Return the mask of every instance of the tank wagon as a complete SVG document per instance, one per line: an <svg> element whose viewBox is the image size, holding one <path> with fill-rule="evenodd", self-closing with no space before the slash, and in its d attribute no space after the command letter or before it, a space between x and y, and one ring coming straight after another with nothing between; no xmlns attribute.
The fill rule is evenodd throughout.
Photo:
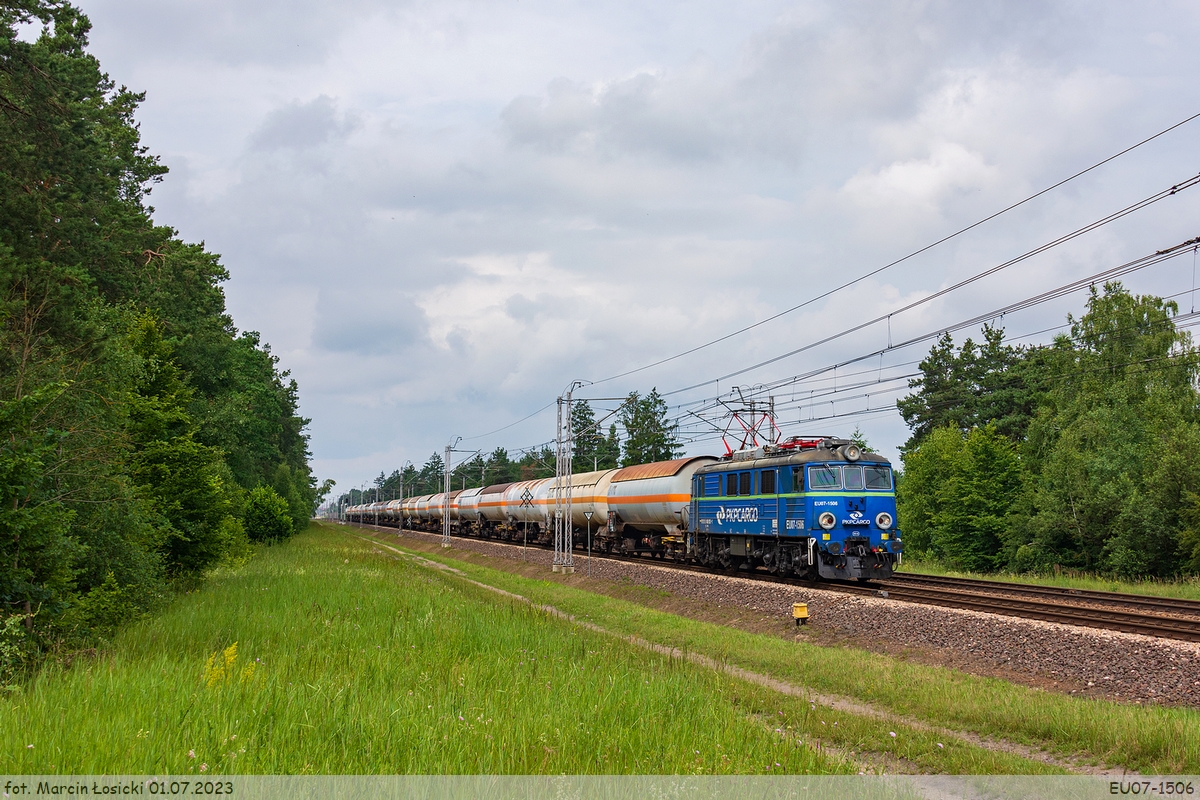
<svg viewBox="0 0 1200 800"><path fill-rule="evenodd" d="M794 437L781 443L727 453L724 457L700 456L572 475L572 520L576 545L606 553L637 554L704 565L835 580L888 578L904 548L897 528L894 477L890 462L843 439ZM380 515L379 523L433 532L442 530L442 514L448 514L453 535L549 545L553 536L555 478L546 478L456 491L406 499L401 503L356 505L347 510L349 520L373 524L375 508L386 505L388 513Z"/></svg>

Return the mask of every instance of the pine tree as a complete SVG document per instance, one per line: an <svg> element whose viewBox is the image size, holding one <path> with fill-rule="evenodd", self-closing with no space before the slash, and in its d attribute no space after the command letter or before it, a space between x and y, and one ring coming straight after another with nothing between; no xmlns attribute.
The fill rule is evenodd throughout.
<svg viewBox="0 0 1200 800"><path fill-rule="evenodd" d="M454 467L452 482L452 487L456 489L479 487L483 485L486 463L480 454L476 454L473 458Z"/></svg>
<svg viewBox="0 0 1200 800"><path fill-rule="evenodd" d="M621 418L626 433L622 466L675 459L683 452L677 436L677 425L669 422L666 404L655 388L643 398L636 392L631 392L622 409Z"/></svg>
<svg viewBox="0 0 1200 800"><path fill-rule="evenodd" d="M588 472L599 467L600 451L604 444L604 437L598 430L594 412L586 400L572 402L571 419L573 442L573 472L577 473Z"/></svg>
<svg viewBox="0 0 1200 800"><path fill-rule="evenodd" d="M444 491L444 461L441 455L435 451L420 470L417 479L419 490L414 494L432 494Z"/></svg>
<svg viewBox="0 0 1200 800"><path fill-rule="evenodd" d="M863 431L856 424L856 426L850 437L852 443L858 446L864 453L874 453L875 451L870 445Z"/></svg>
<svg viewBox="0 0 1200 800"><path fill-rule="evenodd" d="M619 466L621 450L621 444L616 424L614 423L609 426L609 431L598 451L597 465L598 469L611 469Z"/></svg>
<svg viewBox="0 0 1200 800"><path fill-rule="evenodd" d="M1134 577L1176 575L1188 555L1186 534L1191 506L1190 495L1200 494L1200 466L1191 447L1200 441L1200 404L1195 387L1200 371L1200 356L1188 334L1175 328L1176 303L1155 297L1130 295L1119 283L1108 283L1101 292L1093 288L1086 315L1072 321L1071 336L1058 336L1046 359L1057 379L1030 429L1025 451L1033 474L1027 498L1028 514L1013 528L1011 542L1015 567L1041 570L1055 564Z"/></svg>
<svg viewBox="0 0 1200 800"><path fill-rule="evenodd" d="M512 482L518 480L518 466L510 460L507 450L498 446L488 457L485 468L486 478L484 482L484 486Z"/></svg>
<svg viewBox="0 0 1200 800"><path fill-rule="evenodd" d="M943 334L920 365L922 376L908 382L914 393L897 401L897 408L913 432L904 449L915 448L937 428L952 425L965 434L973 428L994 423L998 432L1014 441L1022 440L1042 393L1040 368L1044 354L1042 348L1021 349L1004 344L1002 329L985 325L983 329L984 343L978 344L968 338L956 353L950 333Z"/></svg>

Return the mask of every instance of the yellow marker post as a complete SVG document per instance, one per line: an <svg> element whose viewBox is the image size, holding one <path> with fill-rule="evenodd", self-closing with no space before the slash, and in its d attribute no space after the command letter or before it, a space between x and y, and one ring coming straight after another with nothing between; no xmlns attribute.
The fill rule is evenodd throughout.
<svg viewBox="0 0 1200 800"><path fill-rule="evenodd" d="M806 624L809 616L807 603L793 603L793 615L797 627L803 624Z"/></svg>

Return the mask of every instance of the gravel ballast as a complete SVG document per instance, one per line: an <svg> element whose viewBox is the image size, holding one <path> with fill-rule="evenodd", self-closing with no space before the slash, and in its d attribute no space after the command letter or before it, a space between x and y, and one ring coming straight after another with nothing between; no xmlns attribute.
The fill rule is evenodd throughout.
<svg viewBox="0 0 1200 800"><path fill-rule="evenodd" d="M665 566L598 559L592 561L593 578L638 585L714 606L749 610L761 615L790 619L793 602L808 603L813 632L887 652L913 651L924 661L1086 696L1101 696L1120 701L1200 707L1200 644L984 613L844 594L834 591L767 583L751 579L682 571ZM543 565L549 570L553 553L538 548L527 548L483 540L455 538L453 547L494 557ZM405 530L401 536L438 541L440 536ZM587 574L586 557L575 556L576 573ZM378 529L396 535L395 529Z"/></svg>

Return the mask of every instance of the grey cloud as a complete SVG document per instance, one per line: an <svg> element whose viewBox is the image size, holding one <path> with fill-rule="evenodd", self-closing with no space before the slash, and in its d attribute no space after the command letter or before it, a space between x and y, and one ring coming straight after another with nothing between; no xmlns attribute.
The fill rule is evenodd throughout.
<svg viewBox="0 0 1200 800"><path fill-rule="evenodd" d="M521 96L510 102L501 113L501 120L512 144L556 154L597 155L605 158L642 154L688 161L710 159L719 155L725 138L706 117L705 108L711 107L711 87L705 82L699 85L680 79L667 80L653 74L644 72L596 89L561 78L549 83L544 97Z"/></svg>
<svg viewBox="0 0 1200 800"><path fill-rule="evenodd" d="M1068 4L1014 2L983 6L950 2L873 2L852 4L811 4L803 20L780 19L745 44L739 63L727 67L701 57L670 70L647 72L600 84L577 82L561 77L550 82L541 96L522 95L511 100L499 116L510 145L558 155L614 157L646 155L680 161L765 158L795 164L817 128L901 119L914 113L921 101L950 79L958 67L987 65L1001 59L1026 57L1050 63L1084 39L1093 17Z"/></svg>
<svg viewBox="0 0 1200 800"><path fill-rule="evenodd" d="M396 355L410 350L427 338L428 321L423 310L416 306L407 298L391 292L381 292L367 282L350 289L326 288L321 291L312 339L314 346L331 352L359 356Z"/></svg>
<svg viewBox="0 0 1200 800"><path fill-rule="evenodd" d="M253 150L302 149L318 146L337 139L343 139L359 126L359 120L353 115L343 115L339 117L335 100L325 95L321 95L306 103L296 102L270 112L251 137L250 145Z"/></svg>
<svg viewBox="0 0 1200 800"><path fill-rule="evenodd" d="M364 16L395 12L396 4L387 0L339 0L338 4L317 0L207 0L201 4L166 0L95 0L85 4L84 11L102 17L111 25L119 25L124 35L134 39L143 55L155 59L175 61L182 57L230 65L265 64L276 66L296 65L322 61L337 43L338 33ZM106 37L113 35L112 29L101 29L96 35Z"/></svg>
<svg viewBox="0 0 1200 800"><path fill-rule="evenodd" d="M538 300L529 298L521 294L516 294L508 298L505 304L505 312L515 320L522 321L534 318L545 311L546 305Z"/></svg>

